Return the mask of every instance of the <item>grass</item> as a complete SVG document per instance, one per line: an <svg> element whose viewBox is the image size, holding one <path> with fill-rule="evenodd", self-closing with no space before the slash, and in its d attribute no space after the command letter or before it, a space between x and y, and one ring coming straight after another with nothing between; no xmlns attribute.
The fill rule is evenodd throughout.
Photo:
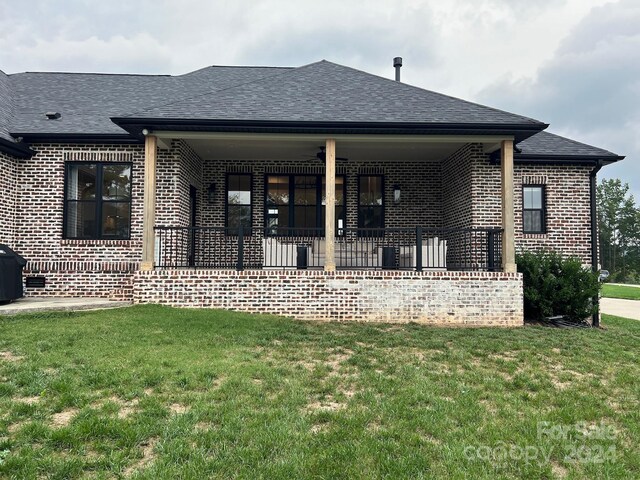
<svg viewBox="0 0 640 480"><path fill-rule="evenodd" d="M604 297L625 299L636 300L640 300L640 288L638 287L625 286L606 284L602 284L602 296Z"/></svg>
<svg viewBox="0 0 640 480"><path fill-rule="evenodd" d="M0 478L136 478L140 479L263 478L455 478L640 478L640 322L605 316L606 330L558 329L531 327L516 329L449 329L407 325L315 323L226 312L142 306L107 311L21 316L0 319ZM540 430L540 421L556 427ZM529 460L517 452L528 451Z"/></svg>

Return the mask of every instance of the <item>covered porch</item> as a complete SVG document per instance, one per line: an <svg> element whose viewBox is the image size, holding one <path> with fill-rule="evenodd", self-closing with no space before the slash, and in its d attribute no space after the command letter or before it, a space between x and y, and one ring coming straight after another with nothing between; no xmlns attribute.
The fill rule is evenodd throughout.
<svg viewBox="0 0 640 480"><path fill-rule="evenodd" d="M275 134L204 132L147 131L145 139L145 201L143 270L177 268L255 270L377 270L514 272L513 223L513 136L400 135L347 135ZM484 218L473 213L475 170L492 155L499 155L501 165L495 165L498 214Z"/></svg>

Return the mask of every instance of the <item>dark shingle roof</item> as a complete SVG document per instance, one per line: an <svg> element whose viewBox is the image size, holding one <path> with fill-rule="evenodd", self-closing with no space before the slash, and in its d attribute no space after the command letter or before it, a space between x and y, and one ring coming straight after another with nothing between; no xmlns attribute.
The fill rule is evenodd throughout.
<svg viewBox="0 0 640 480"><path fill-rule="evenodd" d="M582 157L580 158L622 159L618 155L609 151L572 140L549 132L544 131L536 134L518 143L517 147L521 152L515 156L522 158L526 158L530 156L553 158L567 156Z"/></svg>
<svg viewBox="0 0 640 480"><path fill-rule="evenodd" d="M519 125L530 134L547 126L530 118L506 112L397 82L323 60L319 62L297 68L279 67L235 67L211 66L179 76L64 73L38 73L30 72L8 75L0 71L0 148L25 150L27 145L15 143L10 133L27 136L48 135L118 135L125 139L128 133L110 119L118 117L135 122L137 118L167 120L273 121L290 122L402 123L445 125L451 124L476 125ZM610 152L541 131L519 143L520 157L563 156L621 158ZM61 119L47 120L45 112L60 112Z"/></svg>
<svg viewBox="0 0 640 480"><path fill-rule="evenodd" d="M282 68L262 67L217 67L213 66L180 76L58 73L35 73L29 72L10 75L15 105L11 131L24 134L35 133L80 134L127 134L109 118L147 108L151 105L162 104L202 93L206 91L227 88L240 82L251 81L282 72ZM56 120L46 120L45 112L61 112L61 118Z"/></svg>
<svg viewBox="0 0 640 480"><path fill-rule="evenodd" d="M9 133L9 124L11 116L13 102L11 96L9 78L5 73L0 70L0 138L9 141L13 141L13 139Z"/></svg>
<svg viewBox="0 0 640 480"><path fill-rule="evenodd" d="M525 117L480 105L397 82L323 60L312 64L258 80L173 102L127 115L136 118L230 120L298 122L356 122L458 124L491 124L543 126L541 122Z"/></svg>

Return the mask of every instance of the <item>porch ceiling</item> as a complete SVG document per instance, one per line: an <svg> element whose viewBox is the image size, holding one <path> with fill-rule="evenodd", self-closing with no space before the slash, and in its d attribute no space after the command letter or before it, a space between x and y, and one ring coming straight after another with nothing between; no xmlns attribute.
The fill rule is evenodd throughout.
<svg viewBox="0 0 640 480"><path fill-rule="evenodd" d="M433 137L386 137L364 138L356 136L342 138L336 137L336 155L355 161L440 161L452 154L467 143L473 142L482 143L488 153L498 148L501 138ZM299 160L303 162L310 161L321 163L315 156L321 146L325 146L325 136L280 136L233 135L211 138L203 138L193 137L184 139L203 160Z"/></svg>

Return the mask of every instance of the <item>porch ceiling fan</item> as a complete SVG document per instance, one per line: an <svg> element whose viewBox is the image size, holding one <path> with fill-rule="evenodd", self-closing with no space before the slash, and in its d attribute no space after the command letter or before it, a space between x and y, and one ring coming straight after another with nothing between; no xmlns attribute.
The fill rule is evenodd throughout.
<svg viewBox="0 0 640 480"><path fill-rule="evenodd" d="M326 150L325 152L326 147L324 146L319 146L319 152L317 152L315 156L317 160L324 162L326 161ZM348 158L342 157L336 157L337 162L338 161L348 161Z"/></svg>

